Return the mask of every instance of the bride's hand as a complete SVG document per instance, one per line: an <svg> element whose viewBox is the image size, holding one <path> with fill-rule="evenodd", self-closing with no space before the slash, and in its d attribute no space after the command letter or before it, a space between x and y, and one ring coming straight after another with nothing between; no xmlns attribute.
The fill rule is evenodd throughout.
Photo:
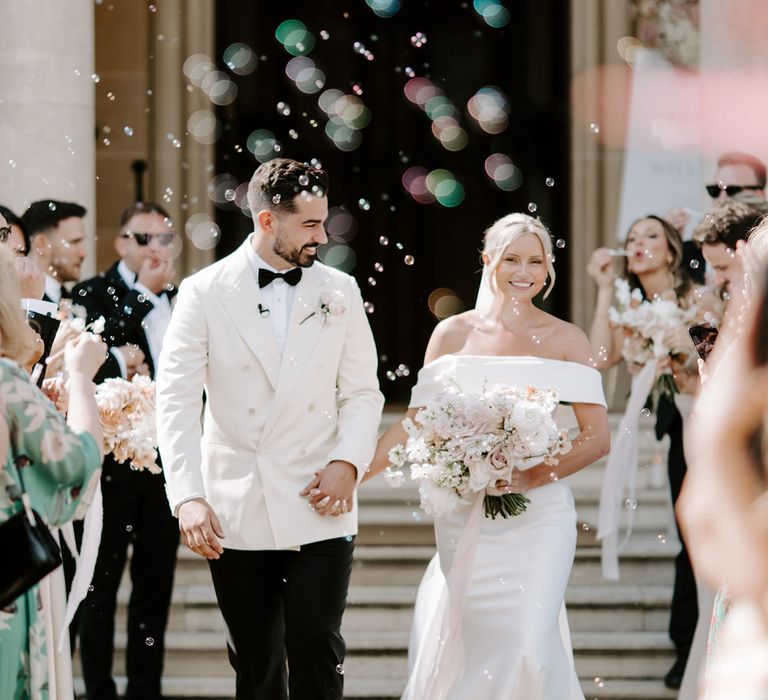
<svg viewBox="0 0 768 700"><path fill-rule="evenodd" d="M538 476L538 471L536 467L523 470L514 467L509 481L497 480L495 487L486 489L487 494L493 496L501 496L512 493L523 493L531 489L541 485Z"/></svg>

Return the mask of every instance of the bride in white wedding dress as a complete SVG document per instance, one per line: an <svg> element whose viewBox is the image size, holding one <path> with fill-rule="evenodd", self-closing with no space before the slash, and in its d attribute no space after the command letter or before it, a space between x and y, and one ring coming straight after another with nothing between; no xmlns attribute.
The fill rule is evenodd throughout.
<svg viewBox="0 0 768 700"><path fill-rule="evenodd" d="M498 483L492 494L523 493L531 500L523 514L507 519L482 518L482 508L468 506L434 519L438 552L428 568L418 592L409 656L410 677L402 698L409 700L584 700L574 666L563 600L575 553L576 515L572 494L564 479L608 453L609 430L600 376L591 366L590 344L582 330L533 306L533 298L554 281L551 238L540 220L521 214L508 214L486 231L483 254L485 295L481 293L476 309L442 321L432 334L406 416L414 419L417 411L442 390L447 376L465 392L478 393L497 384L557 390L561 404L556 415L561 426L562 403L570 403L579 428L571 450L554 466L542 463L514 472L509 483ZM381 439L366 479L387 468L389 448L408 440L401 423L395 424Z"/></svg>

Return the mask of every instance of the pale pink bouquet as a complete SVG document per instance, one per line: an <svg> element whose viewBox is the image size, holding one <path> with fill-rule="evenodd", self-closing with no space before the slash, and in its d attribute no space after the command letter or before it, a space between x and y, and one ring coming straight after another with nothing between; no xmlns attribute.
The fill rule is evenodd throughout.
<svg viewBox="0 0 768 700"><path fill-rule="evenodd" d="M155 384L148 376L137 374L130 381L120 378L109 378L97 386L95 395L103 432L105 451L111 453L119 464L128 462L131 468L137 470L146 470L158 475L162 470L157 464L158 453L156 447L157 442L155 422Z"/></svg>
<svg viewBox="0 0 768 700"><path fill-rule="evenodd" d="M622 328L623 332L622 356L627 363L642 366L651 361L656 361L672 354L672 349L666 344L664 339L667 331L681 325L690 325L696 316L696 307L685 309L679 306L676 298L658 298L651 300L643 299L642 292L638 289L630 289L628 282L618 278L615 282L615 305L609 309L609 317L612 324ZM677 388L671 373L662 373L658 380L658 387L661 392L670 395L677 393Z"/></svg>
<svg viewBox="0 0 768 700"><path fill-rule="evenodd" d="M571 445L567 432L559 430L552 414L559 401L554 390L498 385L480 394L465 393L453 382L416 415L416 423L407 419L404 424L409 437L405 445L397 445L389 452L389 460L397 469L386 469L385 476L393 487L399 485L406 479L401 468L410 465L411 479L420 481L420 505L427 513L437 516L446 514L472 499L473 495L496 487L497 482L510 482L514 468L523 469L538 463L557 464L557 455L570 451ZM501 496L486 494L484 499L485 515L495 519L497 515L504 518L522 514L530 500L520 493L508 493Z"/></svg>

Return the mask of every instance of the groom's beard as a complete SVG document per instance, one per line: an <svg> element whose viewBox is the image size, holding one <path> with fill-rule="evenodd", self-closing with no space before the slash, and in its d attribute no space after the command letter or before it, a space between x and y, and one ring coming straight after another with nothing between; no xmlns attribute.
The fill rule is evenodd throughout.
<svg viewBox="0 0 768 700"><path fill-rule="evenodd" d="M307 268L312 266L315 261L315 252L319 244L306 244L300 248L290 249L280 240L276 239L274 245L273 252L288 263L297 267ZM312 250L312 254L306 252Z"/></svg>

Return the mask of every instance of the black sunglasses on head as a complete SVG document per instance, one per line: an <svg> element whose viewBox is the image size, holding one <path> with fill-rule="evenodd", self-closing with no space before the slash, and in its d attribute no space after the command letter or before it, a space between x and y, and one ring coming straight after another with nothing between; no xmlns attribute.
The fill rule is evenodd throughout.
<svg viewBox="0 0 768 700"><path fill-rule="evenodd" d="M121 237L126 238L133 238L139 246L145 246L154 240L162 246L167 246L171 244L175 238L176 232L171 232L155 233L145 232L125 231Z"/></svg>
<svg viewBox="0 0 768 700"><path fill-rule="evenodd" d="M759 190L764 189L759 185L745 185L747 186L732 185L722 186L717 184L705 185L705 187L707 192L711 198L719 198L720 192L725 191L728 197L732 197L744 190Z"/></svg>
<svg viewBox="0 0 768 700"><path fill-rule="evenodd" d="M5 243L9 239L11 232L11 226L0 227L0 243Z"/></svg>

